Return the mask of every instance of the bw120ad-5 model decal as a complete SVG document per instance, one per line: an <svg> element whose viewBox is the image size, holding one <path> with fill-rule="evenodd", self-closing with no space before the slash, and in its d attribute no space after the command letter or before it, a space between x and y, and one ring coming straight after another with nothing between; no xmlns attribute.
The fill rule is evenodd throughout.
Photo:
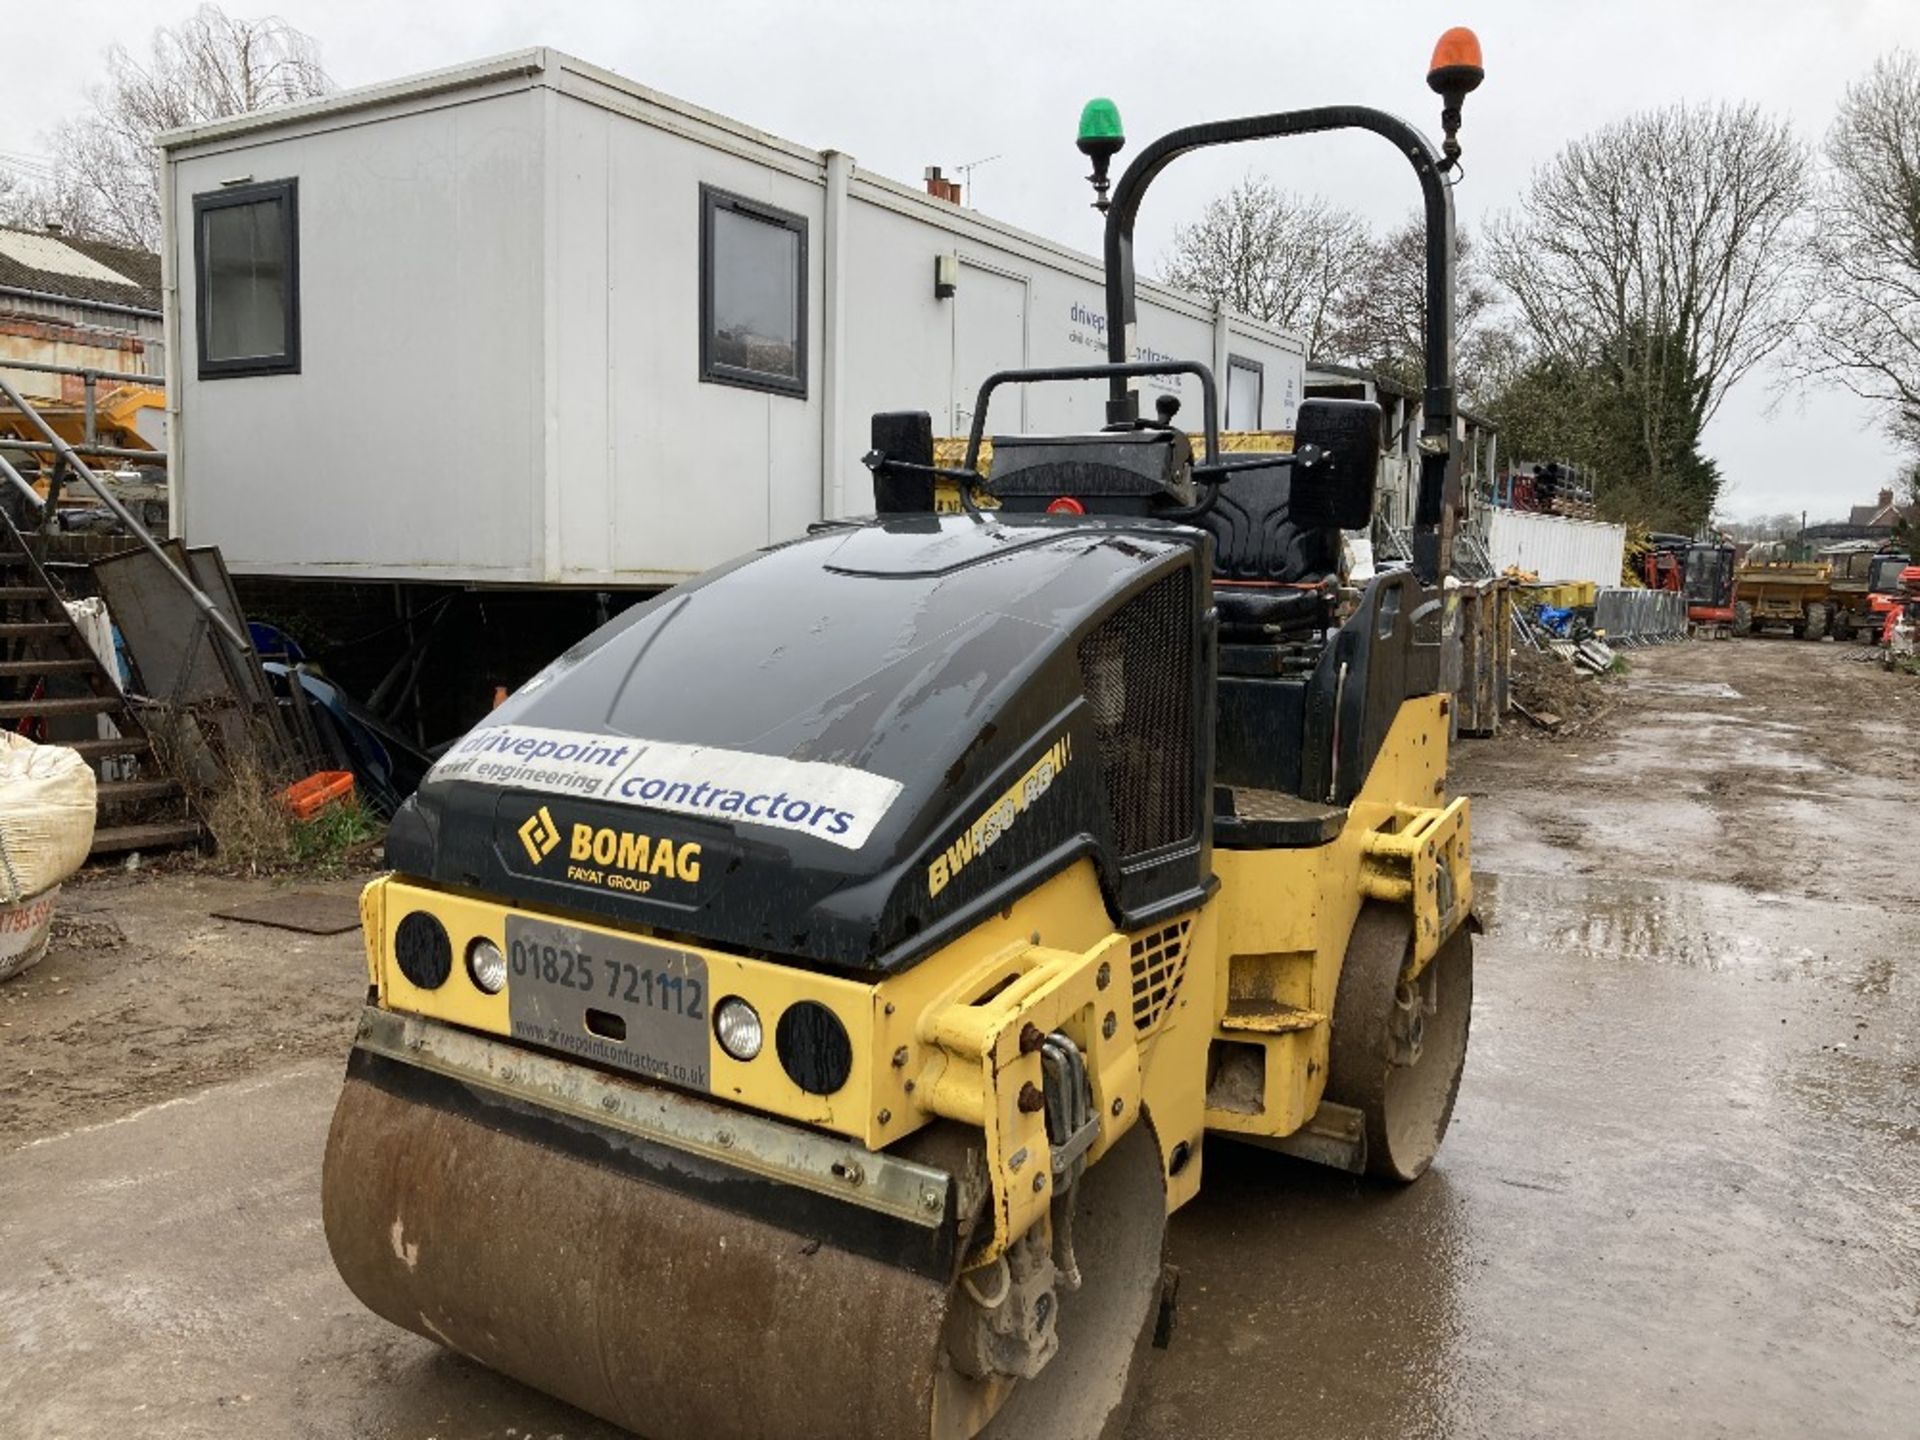
<svg viewBox="0 0 1920 1440"><path fill-rule="evenodd" d="M900 782L851 767L817 761L800 761L723 749L509 724L476 729L454 745L431 770L427 781L468 781L810 834L850 850L861 847L903 789Z"/></svg>

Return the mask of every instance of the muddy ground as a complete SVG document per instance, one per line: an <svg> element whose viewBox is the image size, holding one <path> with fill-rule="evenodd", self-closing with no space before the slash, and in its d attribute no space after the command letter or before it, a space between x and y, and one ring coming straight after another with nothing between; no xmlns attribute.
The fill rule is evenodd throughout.
<svg viewBox="0 0 1920 1440"><path fill-rule="evenodd" d="M241 881L165 867L103 870L66 889L55 924L56 945L41 963L0 987L0 1147L121 1116L144 1106L304 1057L340 1058L365 997L364 965L358 932L324 938L214 918L212 913L280 892L331 893L350 901L362 880L291 884Z"/></svg>
<svg viewBox="0 0 1920 1440"><path fill-rule="evenodd" d="M1920 682L1853 663L1850 648L1780 641L1701 643L1643 654L1572 735L1463 742L1454 782L1474 799L1474 851L1489 932L1479 944L1473 1047L1452 1136L1428 1179L1394 1193L1229 1143L1208 1146L1204 1195L1174 1221L1173 1250L1185 1277L1175 1346L1151 1357L1131 1437L1913 1436L1920 1407L1920 893L1909 837L1919 795ZM72 889L62 943L37 969L0 987L0 1436L100 1440L128 1436L602 1440L613 1431L370 1318L332 1275L318 1221L317 1162L364 976L357 935L314 938L211 918L211 912L273 888L194 875L111 872Z"/></svg>

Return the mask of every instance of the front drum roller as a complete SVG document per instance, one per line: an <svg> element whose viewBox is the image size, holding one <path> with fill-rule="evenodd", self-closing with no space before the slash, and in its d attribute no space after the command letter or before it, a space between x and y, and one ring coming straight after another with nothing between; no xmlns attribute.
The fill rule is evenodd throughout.
<svg viewBox="0 0 1920 1440"><path fill-rule="evenodd" d="M651 1440L767 1440L801 1434L967 1440L1045 1434L1052 1440L1094 1440L1119 1433L1157 1316L1166 1218L1160 1156L1148 1124L1139 1124L1073 1186L1072 1240L1082 1287L1060 1284L1038 1309L1055 1325L1058 1348L1031 1379L969 1378L955 1369L953 1344L1003 1299L991 1266L962 1279L955 1264L931 1274L923 1253L888 1240L885 1221L754 1175L722 1173L585 1121L356 1048L330 1133L322 1182L325 1230L338 1270L360 1300L386 1319Z"/></svg>
<svg viewBox="0 0 1920 1440"><path fill-rule="evenodd" d="M1374 901L1363 907L1351 936L1336 994L1325 1099L1359 1110L1364 1118L1368 1175L1405 1184L1417 1179L1428 1169L1449 1126L1464 1067L1468 1043L1473 985L1473 950L1468 925L1462 925L1413 981L1402 980L1412 956L1412 926L1405 910Z"/></svg>

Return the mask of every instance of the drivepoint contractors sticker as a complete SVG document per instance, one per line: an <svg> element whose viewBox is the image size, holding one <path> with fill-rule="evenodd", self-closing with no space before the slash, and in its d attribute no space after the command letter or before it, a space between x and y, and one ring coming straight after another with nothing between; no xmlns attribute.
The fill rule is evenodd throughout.
<svg viewBox="0 0 1920 1440"><path fill-rule="evenodd" d="M730 750L508 724L475 730L456 743L432 769L428 781L469 781L806 833L851 850L861 847L902 790L901 782L853 768L824 762L799 761Z"/></svg>

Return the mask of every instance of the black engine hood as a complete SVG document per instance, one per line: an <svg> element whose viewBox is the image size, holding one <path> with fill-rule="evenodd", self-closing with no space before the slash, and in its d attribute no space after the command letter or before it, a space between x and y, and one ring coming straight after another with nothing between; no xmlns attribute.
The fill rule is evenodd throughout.
<svg viewBox="0 0 1920 1440"><path fill-rule="evenodd" d="M1076 640L1130 597L1158 580L1191 592L1193 616L1205 613L1204 537L1178 526L1061 518L909 517L832 529L738 560L634 608L560 657L451 748L393 822L387 854L396 871L491 895L565 908L852 974L906 966L1036 876L1093 853L1117 884L1113 826Z"/></svg>

